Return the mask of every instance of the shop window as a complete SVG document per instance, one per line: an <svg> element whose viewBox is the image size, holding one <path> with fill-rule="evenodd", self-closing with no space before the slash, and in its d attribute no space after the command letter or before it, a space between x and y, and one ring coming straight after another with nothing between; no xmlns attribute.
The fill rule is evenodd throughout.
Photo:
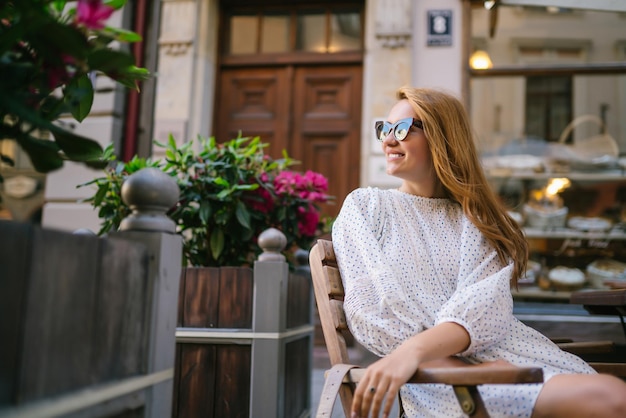
<svg viewBox="0 0 626 418"><path fill-rule="evenodd" d="M544 139L548 141L557 141L561 133L572 119L572 76L528 76L526 80L526 88L525 113L526 117L525 128L527 135Z"/></svg>

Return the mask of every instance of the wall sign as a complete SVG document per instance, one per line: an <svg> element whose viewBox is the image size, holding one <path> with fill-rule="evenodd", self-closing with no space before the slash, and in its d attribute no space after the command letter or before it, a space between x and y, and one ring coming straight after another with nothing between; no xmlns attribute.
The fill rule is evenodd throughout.
<svg viewBox="0 0 626 418"><path fill-rule="evenodd" d="M452 10L427 10L427 25L428 29L427 42L427 46L452 46Z"/></svg>

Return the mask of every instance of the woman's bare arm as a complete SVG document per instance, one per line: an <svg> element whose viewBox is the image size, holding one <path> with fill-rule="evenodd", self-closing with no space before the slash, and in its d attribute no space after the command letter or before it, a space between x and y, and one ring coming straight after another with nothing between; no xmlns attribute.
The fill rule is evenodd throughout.
<svg viewBox="0 0 626 418"><path fill-rule="evenodd" d="M429 361L447 358L463 351L469 347L470 339L468 332L461 325L451 322L445 322L415 335L407 340L389 355L377 361L368 367L364 376L356 389L352 407L353 417L367 417L371 416L377 417L382 407L383 417L388 417L394 401L400 388L417 370L420 365Z"/></svg>

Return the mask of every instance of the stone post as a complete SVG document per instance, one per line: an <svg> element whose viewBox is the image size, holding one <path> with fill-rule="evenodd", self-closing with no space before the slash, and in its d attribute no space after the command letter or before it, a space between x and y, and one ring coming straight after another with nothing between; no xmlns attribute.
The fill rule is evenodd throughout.
<svg viewBox="0 0 626 418"><path fill-rule="evenodd" d="M274 228L270 228L262 233L259 237L258 242L263 252L254 265L254 282L253 301L255 308L253 312L253 332L258 333L259 337L255 338L252 344L250 411L250 417L284 417L284 393L282 389L284 385L284 345L280 334L286 329L286 301L289 270L285 258L281 253L286 244L286 238L282 232Z"/></svg>
<svg viewBox="0 0 626 418"><path fill-rule="evenodd" d="M151 296L152 302L145 316L151 322L148 324L146 373L162 380L151 387L146 393L145 417L170 417L172 412L173 381L175 358L175 339L179 283L182 265L182 237L176 233L176 224L166 216L166 212L178 201L180 191L174 179L157 168L145 168L131 175L122 185L122 199L132 209L132 214L122 221L119 231L108 235L112 238L120 238L141 243L149 250L149 281L147 290Z"/></svg>

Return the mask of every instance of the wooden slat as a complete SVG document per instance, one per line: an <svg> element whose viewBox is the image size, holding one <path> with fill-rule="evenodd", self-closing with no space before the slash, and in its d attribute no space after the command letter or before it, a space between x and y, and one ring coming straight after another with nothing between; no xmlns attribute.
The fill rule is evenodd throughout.
<svg viewBox="0 0 626 418"><path fill-rule="evenodd" d="M612 341L586 341L581 342L575 342L559 343L558 346L563 350L577 355L588 354L593 354L610 353L615 351L615 343Z"/></svg>
<svg viewBox="0 0 626 418"><path fill-rule="evenodd" d="M327 283L328 295L337 298L343 298L344 294L344 290L340 274L338 268L329 266L324 266L324 273L327 277Z"/></svg>
<svg viewBox="0 0 626 418"><path fill-rule="evenodd" d="M253 298L254 278L252 269L241 267L220 267L220 289L218 320L217 328L244 328L248 329L252 328Z"/></svg>
<svg viewBox="0 0 626 418"><path fill-rule="evenodd" d="M333 318L334 314L331 308L328 290L326 270L324 267L323 259L334 259L334 254L332 251L332 245L329 247L324 240L318 240L311 250L309 255L309 259L315 297L323 333L330 359L331 364L340 363L347 363L349 360L345 339L341 333L335 327Z"/></svg>
<svg viewBox="0 0 626 418"><path fill-rule="evenodd" d="M187 267L182 270L182 275L181 279L184 283L184 293L179 296L179 302L182 306L182 327L213 328L218 327L219 288L219 269L206 267L202 268L197 268Z"/></svg>
<svg viewBox="0 0 626 418"><path fill-rule="evenodd" d="M305 275L294 273L289 275L287 294L287 312L286 325L288 329L300 326L309 325L311 322L311 288L312 284L309 275Z"/></svg>
<svg viewBox="0 0 626 418"><path fill-rule="evenodd" d="M177 344L177 362L175 367L174 396L174 405L172 417L214 417L215 401L215 386L216 346L203 344L186 344Z"/></svg>
<svg viewBox="0 0 626 418"><path fill-rule="evenodd" d="M30 253L31 237L33 228L31 224L6 221L0 221L0 274L2 278L0 282L0 329L2 333L0 348L0 393L0 405L13 403L17 395L17 383L14 378L17 374L19 363L18 359L22 348L20 339L24 321L24 312L25 297L29 284L29 277L30 263L28 259Z"/></svg>
<svg viewBox="0 0 626 418"><path fill-rule="evenodd" d="M309 399L311 387L310 371L312 367L311 363L310 348L311 340L307 337L288 342L285 346L285 377L283 385L283 389L285 404L284 417L297 417L308 416L306 413L309 406Z"/></svg>
<svg viewBox="0 0 626 418"><path fill-rule="evenodd" d="M543 382L543 373L541 368L524 368L513 366L492 365L488 363L484 363L479 365L472 365L452 367L436 367L420 369L409 381L409 383L423 383L444 384L462 386L489 384L539 383ZM365 369L354 369L350 371L349 381L357 383L361 380L365 373Z"/></svg>
<svg viewBox="0 0 626 418"><path fill-rule="evenodd" d="M594 362L588 363L599 373L604 373L614 375L622 378L626 378L626 363L616 363Z"/></svg>
<svg viewBox="0 0 626 418"><path fill-rule="evenodd" d="M93 364L95 371L94 383L136 375L142 372L144 365L142 358L148 344L147 337L148 322L151 306L147 306L148 296L153 292L148 287L148 257L145 247L123 239L112 239L110 240L101 240L101 254L99 258L99 278L96 285L95 296L95 317L92 325L94 338L94 357Z"/></svg>
<svg viewBox="0 0 626 418"><path fill-rule="evenodd" d="M329 301L333 314L334 324L336 330L348 330L347 322L343 308L343 302L339 300L331 300Z"/></svg>
<svg viewBox="0 0 626 418"><path fill-rule="evenodd" d="M20 402L36 400L86 386L92 382L94 371L93 354L93 328L96 312L96 280L98 276L99 239L93 236L68 234L63 232L36 228L33 235L32 260L29 280L30 286L25 312L26 317L24 331L19 397Z"/></svg>
<svg viewBox="0 0 626 418"><path fill-rule="evenodd" d="M321 260L322 264L330 266L337 267L337 265L333 247L332 246L332 241L326 240L318 240L317 243L320 247L321 255Z"/></svg>
<svg viewBox="0 0 626 418"><path fill-rule="evenodd" d="M216 397L215 409L213 415L208 415L215 417L245 417L249 416L250 403L250 390L251 374L251 346L247 345L220 345L217 347L216 370ZM203 415L190 415L194 417Z"/></svg>

